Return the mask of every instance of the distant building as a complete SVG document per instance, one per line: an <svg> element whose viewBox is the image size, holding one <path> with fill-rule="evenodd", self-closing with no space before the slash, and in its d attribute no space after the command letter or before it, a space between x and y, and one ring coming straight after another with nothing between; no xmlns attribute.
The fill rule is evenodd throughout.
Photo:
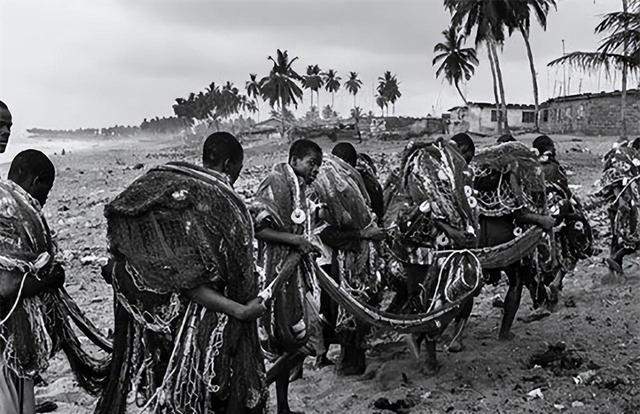
<svg viewBox="0 0 640 414"><path fill-rule="evenodd" d="M498 126L499 112L496 108L496 104L481 102L469 102L467 106L457 106L448 110L451 114L449 129L449 133L468 132L483 134L495 134L498 130ZM535 109L534 105L522 104L507 104L507 119L510 129L514 130L523 129L530 129L534 127L535 123Z"/></svg>
<svg viewBox="0 0 640 414"><path fill-rule="evenodd" d="M596 135L621 135L621 91L588 93L553 98L541 104L540 119L540 126L541 130L548 133ZM627 133L633 135L640 135L640 90L636 89L627 90L626 105L626 121Z"/></svg>

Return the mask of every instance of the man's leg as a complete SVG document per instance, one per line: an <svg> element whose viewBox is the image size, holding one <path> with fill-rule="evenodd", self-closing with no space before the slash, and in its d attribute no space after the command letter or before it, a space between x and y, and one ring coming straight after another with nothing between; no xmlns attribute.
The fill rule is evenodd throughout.
<svg viewBox="0 0 640 414"><path fill-rule="evenodd" d="M461 307L458 313L455 318L454 331L454 336L452 341L448 348L448 352L461 352L464 348L462 337L462 333L467 323L472 311L473 307L473 297L466 301Z"/></svg>
<svg viewBox="0 0 640 414"><path fill-rule="evenodd" d="M34 385L33 381L29 379L21 379L4 365L0 370L0 413L14 413L35 414L35 408Z"/></svg>
<svg viewBox="0 0 640 414"><path fill-rule="evenodd" d="M519 272L518 266L513 266L505 270L508 276L509 286L504 305L504 313L499 334L499 340L509 340L513 338L513 334L511 332L511 328L520 304L523 285Z"/></svg>
<svg viewBox="0 0 640 414"><path fill-rule="evenodd" d="M288 371L283 374L278 376L276 380L277 414L303 414L303 412L294 412L290 410L288 399L289 375Z"/></svg>
<svg viewBox="0 0 640 414"><path fill-rule="evenodd" d="M318 356L316 362L316 367L322 367L332 365L335 363L328 359L327 354L330 344L335 343L335 332L337 317L337 305L325 291L321 291L320 306L320 312L324 319L322 330L325 352ZM322 265L323 270L335 280L338 281L338 280L332 271L332 265Z"/></svg>

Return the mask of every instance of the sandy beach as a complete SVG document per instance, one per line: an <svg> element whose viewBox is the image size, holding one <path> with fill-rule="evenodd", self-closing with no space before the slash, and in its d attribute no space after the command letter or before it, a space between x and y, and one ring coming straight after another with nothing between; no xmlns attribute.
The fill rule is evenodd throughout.
<svg viewBox="0 0 640 414"><path fill-rule="evenodd" d="M606 252L607 225L603 211L597 210L591 217L596 233L598 255L580 263L576 271L567 278L560 309L543 320L526 324L517 320L514 325L515 340L499 343L496 338L502 310L491 307L494 297L506 293L506 285L487 287L477 299L472 317L465 333L465 351L456 354L439 352L442 368L436 377L425 377L416 370L416 364L403 344L395 335L379 332L375 335L369 354L369 369L363 377L338 378L331 367L315 370L309 360L303 378L292 385L291 408L309 413L469 413L473 412L518 413L578 412L583 413L634 413L640 408L640 308L637 304L640 264L635 254L625 261L627 280L604 286L599 281L607 271L601 262ZM45 210L50 225L57 235L61 255L66 262L68 291L96 324L106 332L112 327L112 291L99 274L99 258L106 256L106 223L102 213L104 205L145 170L171 160L198 161L202 140L156 136L119 141L116 145L101 145L52 157L58 172L55 185ZM581 195L589 193L600 172L600 158L613 142L613 138L554 137L559 141L559 158L571 172L570 181ZM59 405L57 413L90 413L95 399L77 387L64 356L56 356L44 378L48 384L37 388L37 397L55 400ZM286 158L286 143L249 142L243 172L237 186L240 193L248 197L272 164ZM531 367L527 362L533 354L561 341L583 360L576 369ZM370 153L377 162L385 161L381 168L384 177L398 157L393 157L407 142L369 142L358 149ZM575 383L575 375L594 369L599 379L588 385ZM382 398L398 403L395 411L375 408L376 401ZM524 294L519 316L527 315L532 309L528 294ZM324 150L332 148L330 141L321 141ZM482 138L480 145L490 141Z"/></svg>

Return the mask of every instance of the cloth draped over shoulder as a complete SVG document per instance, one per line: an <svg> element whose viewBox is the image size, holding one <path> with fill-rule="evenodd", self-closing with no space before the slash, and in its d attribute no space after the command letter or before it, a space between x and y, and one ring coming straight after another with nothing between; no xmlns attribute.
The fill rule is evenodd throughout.
<svg viewBox="0 0 640 414"><path fill-rule="evenodd" d="M215 410L215 401L223 402L233 398L243 407L251 409L263 404L266 398L265 371L255 322L244 322L221 313L210 311L184 297L181 292L203 285L209 286L235 302L245 303L256 297L259 288L253 260L253 224L248 210L223 174L186 163L170 163L151 170L139 178L105 207L110 248L115 264L111 280L117 300L116 309L127 314L130 322L117 336L122 343L113 344L122 354L113 356L122 366L113 368L108 388L114 395L103 394L98 412L109 412L110 398L121 398L118 393L132 388L138 402L155 405L156 412L177 413L185 412L208 413Z"/></svg>
<svg viewBox="0 0 640 414"><path fill-rule="evenodd" d="M471 186L470 173L463 158L453 146L443 142L414 144L406 149L398 176L394 182L389 182L387 189L391 194L384 220L385 227L393 229L393 241L392 250L401 261L419 264L430 264L434 250L474 247L478 229L477 214L474 208L475 198ZM447 225L458 231L469 234L468 244L463 246L454 246L449 231L443 224Z"/></svg>
<svg viewBox="0 0 640 414"><path fill-rule="evenodd" d="M286 352L304 351L310 354L317 353L322 345L315 342L317 326L317 316L319 304L319 290L315 276L314 268L308 259L304 258L288 281L274 295L272 300L268 303L268 310L260 320L262 346L270 357L274 357ZM311 239L314 214L309 205L307 188L286 162L274 165L271 172L260 184L249 206L253 218L256 234L264 229L300 235ZM294 250L292 246L258 241L258 263L264 270L267 285L277 276L280 267Z"/></svg>

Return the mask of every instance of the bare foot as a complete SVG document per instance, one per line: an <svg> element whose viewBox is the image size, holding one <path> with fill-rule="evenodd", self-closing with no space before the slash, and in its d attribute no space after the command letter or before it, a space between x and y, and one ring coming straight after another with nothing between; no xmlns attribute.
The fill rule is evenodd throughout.
<svg viewBox="0 0 640 414"><path fill-rule="evenodd" d="M529 323L531 322L538 321L547 317L550 316L551 312L547 309L541 307L527 315L522 317L518 317L518 321L519 320L525 323Z"/></svg>
<svg viewBox="0 0 640 414"><path fill-rule="evenodd" d="M438 363L432 364L428 363L425 363L421 364L420 372L425 376L435 376L439 371L442 365Z"/></svg>
<svg viewBox="0 0 640 414"><path fill-rule="evenodd" d="M514 334L510 332L505 332L507 333L500 333L498 337L498 340L504 342L513 340L515 338L515 334Z"/></svg>
<svg viewBox="0 0 640 414"><path fill-rule="evenodd" d="M451 353L455 353L462 352L464 349L465 348L462 342L457 340L455 341L454 341L448 346L447 351Z"/></svg>
<svg viewBox="0 0 640 414"><path fill-rule="evenodd" d="M323 354L316 358L315 367L318 369L325 368L323 367L332 366L336 364L328 358L326 354Z"/></svg>

